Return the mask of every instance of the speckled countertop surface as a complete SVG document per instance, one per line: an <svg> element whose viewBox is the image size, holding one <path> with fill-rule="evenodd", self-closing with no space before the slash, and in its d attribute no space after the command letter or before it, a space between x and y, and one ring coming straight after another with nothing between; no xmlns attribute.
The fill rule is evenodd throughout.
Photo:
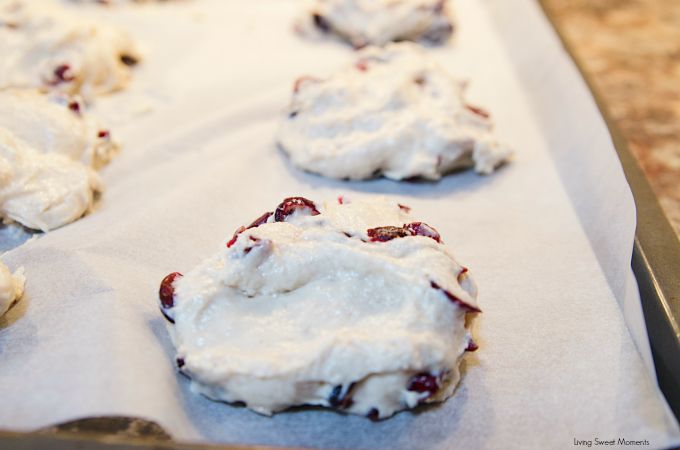
<svg viewBox="0 0 680 450"><path fill-rule="evenodd" d="M542 0L559 26L603 98L609 110L645 173L676 233L680 236L680 0Z"/></svg>

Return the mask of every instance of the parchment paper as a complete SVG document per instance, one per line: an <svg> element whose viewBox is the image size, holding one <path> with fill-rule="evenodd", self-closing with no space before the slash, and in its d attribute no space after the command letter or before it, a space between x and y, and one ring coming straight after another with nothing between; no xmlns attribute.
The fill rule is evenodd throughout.
<svg viewBox="0 0 680 450"><path fill-rule="evenodd" d="M107 189L94 214L12 250L2 258L12 267L25 266L28 280L24 301L0 322L0 428L29 430L61 421L93 415L133 415L157 421L179 440L347 448L447 449L452 448L569 448L578 440L647 440L649 449L680 443L680 432L650 372L652 366L630 261L635 221L633 202L605 127L585 87L532 0L458 0L458 36L448 47L431 50L452 73L470 79L469 100L491 110L496 121L498 135L517 149L514 161L492 177L481 177L469 172L450 176L437 183L351 182L331 181L293 169L273 144L277 123L288 100L293 79L304 73L322 75L351 62L352 50L336 43L310 43L291 34L290 25L300 3L293 0L226 1L197 0L157 5L83 9L126 27L145 44L146 57L129 91L97 101L96 108L125 147L103 173ZM458 393L446 403L378 423L332 412L304 410L263 417L242 408L216 403L189 392L188 384L173 368L174 352L156 303L159 281L170 271L187 271L219 249L235 228L277 205L284 196L301 195L320 201L341 194L354 198L382 193L412 207L414 215L437 228L460 262L468 266L480 289L481 314L475 332L480 349L469 357Z"/></svg>

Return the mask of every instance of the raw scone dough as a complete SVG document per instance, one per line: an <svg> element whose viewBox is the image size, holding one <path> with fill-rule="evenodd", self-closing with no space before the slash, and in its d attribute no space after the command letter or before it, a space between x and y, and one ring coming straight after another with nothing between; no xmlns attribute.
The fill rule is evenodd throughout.
<svg viewBox="0 0 680 450"><path fill-rule="evenodd" d="M23 274L23 268L19 268L12 274L6 266L0 260L0 317L6 313L20 298L23 293L25 278Z"/></svg>
<svg viewBox="0 0 680 450"><path fill-rule="evenodd" d="M18 138L44 153L56 153L65 155L84 164L98 168L108 162L118 149L118 145L112 140L110 132L105 128L85 110L83 103L79 98L57 94L45 95L33 89L11 89L0 92L0 127L10 130Z"/></svg>
<svg viewBox="0 0 680 450"><path fill-rule="evenodd" d="M79 93L86 97L111 92L126 87L131 75L131 67L139 61L140 57L130 37L122 31L104 23L93 22L51 3L21 0L9 0L0 4L0 89L11 87L31 87L71 94Z"/></svg>
<svg viewBox="0 0 680 450"><path fill-rule="evenodd" d="M29 228L49 231L76 220L89 210L93 203L94 193L101 191L101 181L93 169L65 155L57 153L43 153L15 136L7 129L0 127L0 217L18 222Z"/></svg>
<svg viewBox="0 0 680 450"><path fill-rule="evenodd" d="M278 142L297 167L332 178L365 179L380 175L397 180L419 177L434 180L451 171L473 166L478 173L488 174L509 158L511 151L492 137L492 123L487 112L467 104L464 98L464 84L452 78L415 43L388 44L384 49L373 47L362 50L354 65L324 80L304 76L296 81L290 109L280 128Z"/></svg>
<svg viewBox="0 0 680 450"><path fill-rule="evenodd" d="M308 0L303 17L296 24L297 31L308 36L317 36L331 33L359 48L368 45L384 45L392 41L417 40L432 43L442 43L452 34L451 20L447 11L446 0Z"/></svg>
<svg viewBox="0 0 680 450"><path fill-rule="evenodd" d="M245 403L247 407L266 415L297 405L319 405L379 419L422 403L442 401L452 395L460 377L459 364L464 353L476 349L468 329L477 311L476 289L466 270L452 258L434 228L411 218L408 207L383 199L349 202L342 198L322 206L300 197L286 198L274 212L264 214L247 228L241 227L218 253L184 276L176 272L165 277L160 288L161 310L173 324L168 326L177 350L177 364L181 372L190 377L193 390L216 400Z"/></svg>

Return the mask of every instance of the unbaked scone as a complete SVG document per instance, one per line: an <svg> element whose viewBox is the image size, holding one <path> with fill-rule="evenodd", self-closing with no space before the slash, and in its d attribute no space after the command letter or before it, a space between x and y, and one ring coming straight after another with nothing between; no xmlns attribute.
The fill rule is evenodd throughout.
<svg viewBox="0 0 680 450"><path fill-rule="evenodd" d="M131 67L139 61L140 57L131 38L125 32L107 24L86 19L52 3L21 0L9 0L0 4L0 89L11 87L30 87L71 94L78 93L86 97L116 91L126 86L131 76Z"/></svg>
<svg viewBox="0 0 680 450"><path fill-rule="evenodd" d="M373 47L362 50L355 64L326 79L303 77L296 81L289 110L279 129L278 143L296 166L307 171L338 179L366 179L381 175L396 180L415 178L437 180L443 175L461 168L473 167L478 173L489 174L509 158L511 151L504 145L498 143L492 133L493 125L488 113L467 103L464 97L464 83L454 79L419 47L411 43L391 44L384 49Z"/></svg>
<svg viewBox="0 0 680 450"><path fill-rule="evenodd" d="M0 92L0 127L10 130L16 138L17 137L43 153L59 153L97 169L107 163L118 150L118 145L112 138L109 130L101 125L86 109L80 98L57 94L45 95L34 89L9 89Z"/></svg>
<svg viewBox="0 0 680 450"><path fill-rule="evenodd" d="M247 227L241 227L217 254L186 274L172 273L162 281L159 294L161 309L167 319L177 353L176 363L180 371L191 379L191 389L214 400L245 403L248 408L266 415L297 405L318 405L379 419L424 403L443 401L452 395L460 377L459 365L465 352L477 350L469 332L472 320L478 311L475 286L465 269L454 260L435 229L412 218L408 207L383 199L350 202L340 197L338 201L320 205L299 196L285 199L274 211L265 213Z"/></svg>
<svg viewBox="0 0 680 450"><path fill-rule="evenodd" d="M91 209L95 194L102 190L101 180L93 169L65 155L56 153L44 153L13 135L11 131L0 127L0 217L7 221L15 221L29 228L47 231L60 227L77 219Z"/></svg>
<svg viewBox="0 0 680 450"><path fill-rule="evenodd" d="M0 260L0 317L4 315L11 307L18 302L23 293L25 281L24 272L22 267L18 269L12 274L5 264Z"/></svg>
<svg viewBox="0 0 680 450"><path fill-rule="evenodd" d="M303 15L296 24L296 30L302 34L311 37L332 34L359 48L369 45L384 45L392 41L417 40L429 43L441 43L447 40L452 33L453 27L446 0L308 0Z"/></svg>

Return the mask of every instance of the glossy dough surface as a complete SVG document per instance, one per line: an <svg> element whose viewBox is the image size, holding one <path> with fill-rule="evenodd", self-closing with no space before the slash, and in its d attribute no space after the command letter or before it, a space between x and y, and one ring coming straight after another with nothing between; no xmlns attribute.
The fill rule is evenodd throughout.
<svg viewBox="0 0 680 450"><path fill-rule="evenodd" d="M378 419L425 402L442 401L451 396L460 377L459 364L465 351L476 349L469 332L472 317L479 311L476 301L476 289L466 270L454 260L434 229L412 218L405 207L383 199L350 202L342 200L321 205L298 197L285 200L276 210L261 217L248 228L241 227L223 249L184 276L172 273L161 285L161 309L173 323L168 326L177 349L177 365L192 381L192 389L218 401L243 402L258 413L269 414L297 405L321 405Z"/></svg>
<svg viewBox="0 0 680 450"><path fill-rule="evenodd" d="M287 117L282 120L278 137L278 143L294 164L302 169L328 177L342 179L365 179L380 175L397 180L412 178L438 179L444 174L463 168L473 167L478 173L489 174L510 157L511 152L508 147L497 142L492 132L493 125L488 113L467 103L464 97L464 83L454 79L419 47L411 43L398 43L383 48L370 47L360 52L355 64L325 79L302 77L296 82Z"/></svg>
<svg viewBox="0 0 680 450"><path fill-rule="evenodd" d="M22 0L6 0L0 6L0 89L10 87L34 88L71 94L80 94L87 97L111 92L124 88L129 82L131 75L131 67L139 61L140 57L131 38L123 31L104 23L91 21L75 14L57 4Z"/></svg>

